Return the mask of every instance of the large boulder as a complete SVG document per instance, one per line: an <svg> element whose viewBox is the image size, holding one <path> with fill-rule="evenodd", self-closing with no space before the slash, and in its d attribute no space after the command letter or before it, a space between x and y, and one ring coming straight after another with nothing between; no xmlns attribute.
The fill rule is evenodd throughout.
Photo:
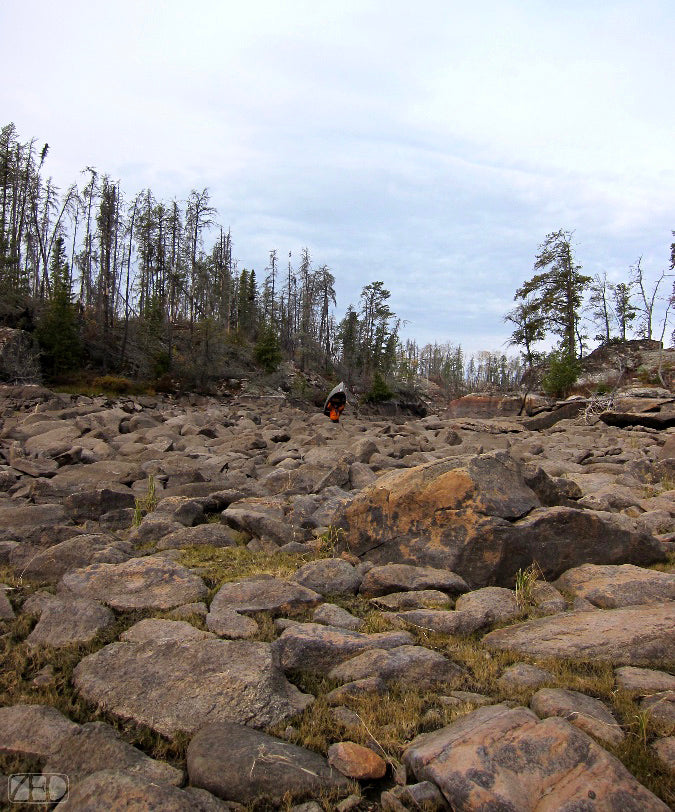
<svg viewBox="0 0 675 812"><path fill-rule="evenodd" d="M527 568L535 560L546 579L555 578L571 567L585 562L646 564L666 560L662 545L653 537L637 530L627 517L565 507L542 507L538 496L526 483L519 463L506 453L500 451L476 456L453 457L385 475L337 511L334 522L345 531L347 544L352 552L377 564L400 563L437 567L459 573L473 588L495 584L511 586L518 570Z"/></svg>
<svg viewBox="0 0 675 812"><path fill-rule="evenodd" d="M637 781L620 762L586 734L559 717L540 720L528 709L493 705L473 711L447 727L419 736L410 743L403 757L404 764L418 781L426 780L437 784L452 809L463 812L480 809L498 809L507 812L545 810L664 810L668 807Z"/></svg>
<svg viewBox="0 0 675 812"><path fill-rule="evenodd" d="M181 730L191 733L212 722L229 721L261 728L279 723L305 709L313 699L288 682L277 666L270 645L266 643L206 638L113 643L86 657L79 663L73 674L74 685L85 698L104 707L115 716L149 726L161 734L171 737Z"/></svg>

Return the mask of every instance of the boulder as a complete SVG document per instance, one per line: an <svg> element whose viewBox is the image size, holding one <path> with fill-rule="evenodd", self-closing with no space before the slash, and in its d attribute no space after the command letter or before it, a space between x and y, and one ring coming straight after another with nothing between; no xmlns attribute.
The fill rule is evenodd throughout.
<svg viewBox="0 0 675 812"><path fill-rule="evenodd" d="M59 773L68 775L69 783L71 789L85 777L93 773L108 769L127 772L142 777L148 781L179 786L183 780L183 773L167 763L150 758L140 750L124 741L116 730L106 723L97 721L84 724L76 727L60 741L58 749L50 755L44 768L45 773Z"/></svg>
<svg viewBox="0 0 675 812"><path fill-rule="evenodd" d="M91 642L100 631L112 625L115 620L114 614L107 608L94 600L65 595L55 596L48 595L41 601L40 620L26 639L27 644L33 648L45 646L60 647ZM30 599L24 603L23 611L30 610Z"/></svg>
<svg viewBox="0 0 675 812"><path fill-rule="evenodd" d="M626 666L615 669L617 685L624 690L639 692L643 694L649 694L664 691L675 691L675 676L658 670Z"/></svg>
<svg viewBox="0 0 675 812"><path fill-rule="evenodd" d="M303 565L292 577L300 584L323 595L334 594L355 594L359 589L362 577L350 563L340 558L331 558L311 561Z"/></svg>
<svg viewBox="0 0 675 812"><path fill-rule="evenodd" d="M102 704L112 715L148 726L165 736L172 737L181 730L191 733L214 721L231 721L260 728L276 724L305 709L313 699L289 683L277 667L270 644L207 638L113 643L86 657L78 664L73 673L74 686L89 701Z"/></svg>
<svg viewBox="0 0 675 812"><path fill-rule="evenodd" d="M469 588L464 579L449 570L394 563L381 566L374 566L364 575L359 592L366 597L377 597L404 590L435 590L455 595L469 590Z"/></svg>
<svg viewBox="0 0 675 812"><path fill-rule="evenodd" d="M64 505L70 517L76 522L82 522L88 520L98 520L104 514L116 509L133 508L136 500L133 491L127 486L118 484L107 486L90 488L85 486L80 490L64 499Z"/></svg>
<svg viewBox="0 0 675 812"><path fill-rule="evenodd" d="M625 736L617 720L604 703L599 700L576 691L553 688L542 688L535 693L530 702L531 709L541 718L553 716L560 716L606 745L617 746L624 740Z"/></svg>
<svg viewBox="0 0 675 812"><path fill-rule="evenodd" d="M55 544L44 550L30 545L23 545L10 553L10 562L13 567L27 577L52 583L57 582L62 576L75 568L79 568L96 563L118 564L129 559L131 555L130 546L125 542L117 539L111 535L101 533L77 535Z"/></svg>
<svg viewBox="0 0 675 812"><path fill-rule="evenodd" d="M162 810L162 812L211 812L220 808L212 804L218 800L210 796L202 797L188 788L184 790L166 783L160 783L144 775L112 769L104 769L86 776L69 791L68 798L61 801L55 808L59 812L86 812L90 810L112 809L143 810Z"/></svg>
<svg viewBox="0 0 675 812"><path fill-rule="evenodd" d="M174 549L180 549L191 546L202 546L207 545L217 547L225 547L236 546L239 540L237 532L221 524L208 523L190 527L180 526L180 529L174 530L161 537L157 543L157 550Z"/></svg>
<svg viewBox="0 0 675 812"><path fill-rule="evenodd" d="M297 623L285 629L272 647L283 670L300 670L318 673L327 673L337 665L365 650L374 648L387 649L413 643L412 636L404 632L390 632L366 634L341 628L330 627L315 623Z"/></svg>
<svg viewBox="0 0 675 812"><path fill-rule="evenodd" d="M79 726L67 718L59 711L51 706L19 704L0 708L0 752L41 759L47 758L58 750L63 740Z"/></svg>
<svg viewBox="0 0 675 812"><path fill-rule="evenodd" d="M234 610L244 614L249 614L265 611L276 615L293 613L318 605L322 600L322 595L296 582L267 575L261 575L244 578L223 584L212 600L210 608L210 615L216 614L222 609Z"/></svg>
<svg viewBox="0 0 675 812"><path fill-rule="evenodd" d="M607 609L633 605L660 603L675 599L675 574L646 569L629 564L619 565L606 565L587 564L571 569L561 575L555 584L558 588L580 597L584 598L600 608Z"/></svg>
<svg viewBox="0 0 675 812"><path fill-rule="evenodd" d="M401 645L387 650L375 648L361 653L331 669L327 674L331 679L348 682L370 678L377 678L387 683L395 682L405 686L425 688L452 683L463 677L465 673L460 667L450 661L440 653L421 646L409 645Z"/></svg>
<svg viewBox="0 0 675 812"><path fill-rule="evenodd" d="M114 609L121 611L136 609L169 609L179 605L203 599L208 591L202 579L184 567L164 558L156 556L138 557L119 564L95 564L68 572L61 579L59 589L85 597L98 598Z"/></svg>
<svg viewBox="0 0 675 812"><path fill-rule="evenodd" d="M667 806L637 781L620 762L582 731L560 718L548 718L541 721L529 709L492 705L474 710L447 727L418 736L406 748L403 758L406 767L418 781L427 780L437 785L452 808L458 812L470 812L477 809L523 810L602 809L629 809L665 812Z"/></svg>
<svg viewBox="0 0 675 812"><path fill-rule="evenodd" d="M538 657L569 657L582 659L607 661L617 665L652 666L672 662L675 657L675 602L606 610L568 612L524 622L491 632L482 639L487 648L513 651Z"/></svg>
<svg viewBox="0 0 675 812"><path fill-rule="evenodd" d="M187 752L187 764L190 782L194 786L203 788L223 799L245 803L266 799L278 803L287 794L316 796L322 793L336 792L346 794L350 784L340 773L332 769L323 756L248 727L228 722L216 722L202 727L191 740Z"/></svg>
<svg viewBox="0 0 675 812"><path fill-rule="evenodd" d="M473 587L492 585L512 586L518 569L524 570L536 561L546 579L555 578L574 565L588 562L649 564L665 560L665 554L658 540L636 529L627 517L563 507L539 507L539 499L524 481L518 463L504 451L476 456L452 458L383 476L372 486L363 490L336 514L335 523L344 530L350 551L377 564L401 563L442 568L457 573Z"/></svg>
<svg viewBox="0 0 675 812"><path fill-rule="evenodd" d="M356 617L346 610L334 604L329 603L325 603L316 608L312 616L313 622L325 625L354 630L358 631L363 627L364 622L361 618Z"/></svg>

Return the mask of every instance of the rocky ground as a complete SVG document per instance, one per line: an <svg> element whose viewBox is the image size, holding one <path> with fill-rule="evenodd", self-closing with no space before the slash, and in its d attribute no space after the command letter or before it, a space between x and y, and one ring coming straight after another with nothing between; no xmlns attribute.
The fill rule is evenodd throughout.
<svg viewBox="0 0 675 812"><path fill-rule="evenodd" d="M535 417L356 418L348 409L339 426L315 411L292 408L281 398L112 400L55 394L40 387L6 387L0 390L0 640L4 661L0 682L0 771L68 775L70 796L57 809L212 810L302 804L302 811L365 809L666 809L675 802L675 574L675 428L638 419L609 426L588 409ZM673 404L668 392L624 391L624 414L666 414Z"/></svg>

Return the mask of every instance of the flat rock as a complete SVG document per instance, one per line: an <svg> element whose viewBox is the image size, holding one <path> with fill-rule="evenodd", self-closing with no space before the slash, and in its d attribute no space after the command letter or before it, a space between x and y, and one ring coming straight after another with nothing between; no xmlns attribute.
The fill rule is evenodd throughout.
<svg viewBox="0 0 675 812"><path fill-rule="evenodd" d="M383 617L398 625L407 624L428 631L451 635L458 635L463 636L471 634L481 626L481 619L477 614L452 610L417 609L398 612L383 612Z"/></svg>
<svg viewBox="0 0 675 812"><path fill-rule="evenodd" d="M477 619L477 629L496 622L508 622L517 618L522 614L522 610L517 601L514 591L501 587L485 587L481 589L472 591L460 596L455 603L455 611L472 615Z"/></svg>
<svg viewBox="0 0 675 812"><path fill-rule="evenodd" d="M83 522L87 520L99 520L101 516L113 510L129 508L134 508L136 498L130 487L121 484L93 487L83 486L76 492L64 498L64 505L69 516L76 522Z"/></svg>
<svg viewBox="0 0 675 812"><path fill-rule="evenodd" d="M430 589L452 594L457 594L468 591L469 587L462 577L451 571L430 567L421 567L413 565L392 563L380 566L374 566L364 575L359 592L366 597L376 597L399 591L429 590Z"/></svg>
<svg viewBox="0 0 675 812"><path fill-rule="evenodd" d="M209 613L215 615L222 609L234 610L246 614L265 611L275 615L292 613L316 606L323 600L322 596L313 590L293 581L266 575L249 577L223 584L212 600Z"/></svg>
<svg viewBox="0 0 675 812"><path fill-rule="evenodd" d="M364 625L364 621L360 618L356 617L346 610L334 604L325 603L317 607L312 615L312 619L315 623L358 631Z"/></svg>
<svg viewBox="0 0 675 812"><path fill-rule="evenodd" d="M63 575L71 570L96 563L105 563L116 564L128 560L132 555L130 545L105 533L79 534L44 549L21 546L10 553L10 564L28 578L53 583L57 582Z"/></svg>
<svg viewBox="0 0 675 812"><path fill-rule="evenodd" d="M662 691L675 690L675 676L663 671L627 666L616 668L615 673L617 685L623 689L629 691L635 691L645 693L653 693Z"/></svg>
<svg viewBox="0 0 675 812"><path fill-rule="evenodd" d="M427 780L437 785L452 808L461 812L490 808L518 812L522 810L605 809L629 809L665 812L667 806L637 781L616 758L612 756L590 737L561 718L548 718L541 721L529 709L492 705L475 710L445 728L419 736L408 745L403 756L404 765L418 781Z"/></svg>
<svg viewBox="0 0 675 812"><path fill-rule="evenodd" d="M252 618L246 616L227 606L222 606L211 611L206 615L205 620L208 629L220 637L231 639L248 639L253 637L259 633L259 627L256 621Z"/></svg>
<svg viewBox="0 0 675 812"><path fill-rule="evenodd" d="M223 799L246 803L262 798L278 802L287 792L293 795L317 795L323 792L337 791L346 794L350 784L345 777L331 768L323 756L248 727L225 722L218 722L202 727L191 740L187 752L187 765L191 784L205 789Z"/></svg>
<svg viewBox="0 0 675 812"><path fill-rule="evenodd" d="M44 705L34 705L20 704L0 708L0 752L42 759L56 752L65 738L78 727L55 708Z"/></svg>
<svg viewBox="0 0 675 812"><path fill-rule="evenodd" d="M387 766L385 761L371 749L350 741L341 741L333 744L329 747L327 756L329 764L338 771L349 778L360 780L370 780L382 778L385 774Z"/></svg>
<svg viewBox="0 0 675 812"><path fill-rule="evenodd" d="M238 534L230 528L221 524L207 523L191 527L182 527L161 537L157 543L157 550L174 549L180 549L190 546L199 546L208 545L216 547L223 547L236 546L238 542Z"/></svg>
<svg viewBox="0 0 675 812"><path fill-rule="evenodd" d="M450 600L447 594L436 589L428 589L424 590L396 592L370 599L370 603L378 608L393 611L424 608L445 608L448 604Z"/></svg>
<svg viewBox="0 0 675 812"><path fill-rule="evenodd" d="M498 685L505 690L524 688L538 688L547 683L554 683L557 679L552 673L544 669L525 663L515 663L505 669L498 681Z"/></svg>
<svg viewBox="0 0 675 812"><path fill-rule="evenodd" d="M404 645L389 649L370 649L332 668L328 673L328 677L345 682L349 682L374 677L382 680L387 683L396 682L404 685L426 687L450 683L464 676L464 671L439 653L421 646Z"/></svg>
<svg viewBox="0 0 675 812"><path fill-rule="evenodd" d="M11 539L37 543L42 533L56 525L64 523L66 519L66 513L64 507L59 504L11 504L7 506L0 506L0 539Z"/></svg>
<svg viewBox="0 0 675 812"><path fill-rule="evenodd" d="M59 812L93 812L93 810L162 810L162 812L210 812L214 807L187 789L183 790L169 784L157 782L137 773L107 769L90 774L77 783L69 792L68 799L60 802L55 808Z"/></svg>
<svg viewBox="0 0 675 812"><path fill-rule="evenodd" d="M646 569L629 564L617 565L606 565L586 564L567 571L556 582L557 587L584 598L600 608L607 609L633 605L658 603L675 600L675 574Z"/></svg>
<svg viewBox="0 0 675 812"><path fill-rule="evenodd" d="M300 670L327 674L333 667L365 650L374 648L387 649L413 643L412 636L405 632L389 632L368 634L312 623L297 623L285 629L280 637L271 645L283 670Z"/></svg>
<svg viewBox="0 0 675 812"><path fill-rule="evenodd" d="M198 640L215 637L210 632L201 630L187 622L178 620L168 620L156 618L146 618L135 624L121 634L119 639L126 642L141 643L148 641L162 642L188 640Z"/></svg>
<svg viewBox="0 0 675 812"><path fill-rule="evenodd" d="M183 782L183 773L167 763L150 758L141 751L124 741L114 728L103 722L90 722L77 727L61 740L58 748L47 760L43 772L67 774L71 788L86 776L104 769L122 770L140 776L149 781L178 786Z"/></svg>
<svg viewBox="0 0 675 812"><path fill-rule="evenodd" d="M553 688L542 688L534 694L530 702L530 707L540 718L558 715L605 744L617 746L624 740L625 736L617 720L604 703L599 700L576 691Z"/></svg>
<svg viewBox="0 0 675 812"><path fill-rule="evenodd" d="M566 657L608 661L616 665L652 666L665 662L672 662L675 656L675 602L588 612L570 612L529 621L491 632L483 638L483 643L490 648L513 651L540 657Z"/></svg>
<svg viewBox="0 0 675 812"><path fill-rule="evenodd" d="M362 578L361 574L348 562L340 558L328 558L306 563L293 575L293 579L302 585L323 595L355 594L359 589Z"/></svg>
<svg viewBox="0 0 675 812"><path fill-rule="evenodd" d="M201 600L207 595L207 589L202 579L184 567L163 557L150 556L139 558L134 558L120 564L96 564L69 572L61 580L59 588L84 597L98 597L114 609L121 611L135 609L169 609L182 604Z"/></svg>
<svg viewBox="0 0 675 812"><path fill-rule="evenodd" d="M51 646L56 648L71 645L88 643L102 630L112 625L115 621L113 611L94 600L66 595L49 596L43 603L39 621L26 639L27 644L32 647Z"/></svg>
<svg viewBox="0 0 675 812"><path fill-rule="evenodd" d="M179 731L193 732L213 721L230 721L260 727L276 724L305 709L313 698L302 693L287 681L277 667L269 644L215 639L184 639L171 641L121 642L113 643L84 658L74 670L73 681L76 688L87 700L104 705L113 715L147 725L162 734L171 737Z"/></svg>

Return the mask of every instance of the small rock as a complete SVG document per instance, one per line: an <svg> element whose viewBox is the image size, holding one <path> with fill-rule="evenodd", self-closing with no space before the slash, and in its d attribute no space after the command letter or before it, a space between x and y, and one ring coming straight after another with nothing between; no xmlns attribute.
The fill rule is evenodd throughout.
<svg viewBox="0 0 675 812"><path fill-rule="evenodd" d="M359 780L378 779L383 777L386 772L386 763L381 757L368 748L350 741L343 741L331 745L328 751L328 763L347 777Z"/></svg>
<svg viewBox="0 0 675 812"><path fill-rule="evenodd" d="M550 672L542 668L524 663L515 663L507 668L497 682L500 688L508 691L509 689L530 688L536 689L547 683L551 683L556 681L555 676Z"/></svg>
<svg viewBox="0 0 675 812"><path fill-rule="evenodd" d="M312 617L313 621L326 625L354 630L358 630L363 627L364 621L338 606L334 604L325 603L316 608Z"/></svg>

